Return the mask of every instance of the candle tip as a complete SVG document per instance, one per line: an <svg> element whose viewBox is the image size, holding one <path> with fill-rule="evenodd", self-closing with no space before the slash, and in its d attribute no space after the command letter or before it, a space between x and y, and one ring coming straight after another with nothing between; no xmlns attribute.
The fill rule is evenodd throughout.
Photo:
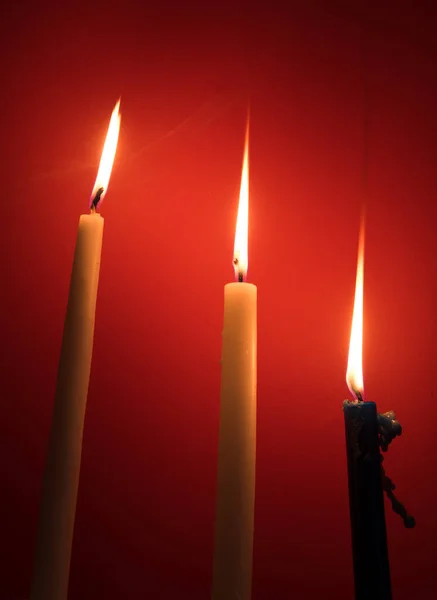
<svg viewBox="0 0 437 600"><path fill-rule="evenodd" d="M96 212L96 210L101 199L101 197L104 191L104 187L100 187L97 191L94 197L91 202L90 208L92 212Z"/></svg>

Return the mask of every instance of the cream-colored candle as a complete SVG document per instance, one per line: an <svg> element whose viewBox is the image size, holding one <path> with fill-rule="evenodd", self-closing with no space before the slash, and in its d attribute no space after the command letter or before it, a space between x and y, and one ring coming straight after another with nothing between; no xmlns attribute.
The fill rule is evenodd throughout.
<svg viewBox="0 0 437 600"><path fill-rule="evenodd" d="M247 128L234 253L234 264L237 282L225 285L224 298L224 320L222 345L219 447L212 600L251 600L255 491L256 437L257 334L257 289L255 285L244 282L248 261L248 132Z"/></svg>
<svg viewBox="0 0 437 600"><path fill-rule="evenodd" d="M59 364L54 406L42 491L31 593L31 600L67 600L71 553L80 470L84 421L92 357L95 314L101 254L104 220L96 211L98 203L102 200L107 188L118 138L120 119L118 102L113 112L92 197L91 214L81 216L79 222Z"/></svg>

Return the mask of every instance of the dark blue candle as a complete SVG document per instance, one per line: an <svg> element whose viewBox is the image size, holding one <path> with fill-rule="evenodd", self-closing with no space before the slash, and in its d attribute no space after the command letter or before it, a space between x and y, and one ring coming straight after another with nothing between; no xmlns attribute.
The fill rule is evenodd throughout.
<svg viewBox="0 0 437 600"><path fill-rule="evenodd" d="M391 592L383 493L381 463L378 429L378 416L375 403L364 401L364 391L362 361L363 335L363 292L364 270L364 218L360 230L355 295L346 379L349 388L354 398L352 402L345 401L343 405L345 425L349 491L353 562L356 600L391 600Z"/></svg>
<svg viewBox="0 0 437 600"><path fill-rule="evenodd" d="M345 426L349 492L353 563L356 600L391 600L391 589L381 471L381 457L379 443L376 403L359 401L351 402L345 401L343 405Z"/></svg>

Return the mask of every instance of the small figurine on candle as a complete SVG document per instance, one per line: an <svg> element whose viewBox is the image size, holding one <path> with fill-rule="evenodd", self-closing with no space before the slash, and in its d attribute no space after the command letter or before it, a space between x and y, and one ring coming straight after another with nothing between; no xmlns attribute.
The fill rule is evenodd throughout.
<svg viewBox="0 0 437 600"><path fill-rule="evenodd" d="M377 414L379 437L379 442L382 452L387 452L390 444L394 438L402 434L402 427L396 419L394 411L389 411L382 414ZM406 528L411 528L415 527L415 518L409 514L401 502L397 498L393 492L397 488L392 481L386 474L382 462L385 458L381 454L381 465L382 483L383 489L391 503L393 511L402 518Z"/></svg>

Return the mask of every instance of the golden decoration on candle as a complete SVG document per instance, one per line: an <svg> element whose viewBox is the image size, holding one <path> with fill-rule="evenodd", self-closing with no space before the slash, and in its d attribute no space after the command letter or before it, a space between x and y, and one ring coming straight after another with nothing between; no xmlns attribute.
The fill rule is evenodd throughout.
<svg viewBox="0 0 437 600"><path fill-rule="evenodd" d="M98 172L91 196L90 204L91 208L95 208L103 199L107 190L118 143L121 116L119 111L120 103L120 98L115 106L111 116L107 134L102 153Z"/></svg>
<svg viewBox="0 0 437 600"><path fill-rule="evenodd" d="M364 217L361 221L358 249L358 255L355 294L348 359L346 377L346 381L349 389L356 400L364 400L363 370L362 363L363 341L363 294L364 272L364 242L365 236Z"/></svg>
<svg viewBox="0 0 437 600"><path fill-rule="evenodd" d="M236 279L242 282L247 274L248 264L248 230L249 208L249 160L248 156L249 140L249 121L248 119L246 129L245 142L242 171L239 200L234 247L234 257L233 261Z"/></svg>

